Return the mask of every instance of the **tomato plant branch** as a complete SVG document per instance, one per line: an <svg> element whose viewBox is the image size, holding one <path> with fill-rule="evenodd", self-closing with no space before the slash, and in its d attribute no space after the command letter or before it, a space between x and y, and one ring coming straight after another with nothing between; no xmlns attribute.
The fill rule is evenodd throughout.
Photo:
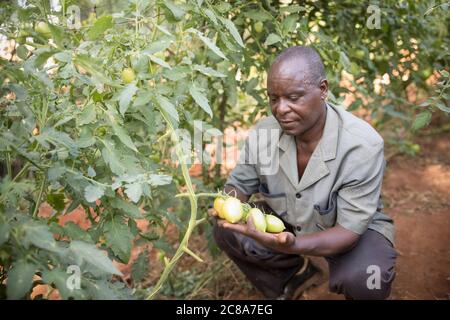
<svg viewBox="0 0 450 320"><path fill-rule="evenodd" d="M197 221L197 200L190 176L188 167L186 161L186 156L183 152L177 135L170 120L161 109L161 114L168 125L169 129L172 134L172 138L175 145L176 154L180 162L183 177L185 181L188 191L188 195L190 202L191 211L188 226L182 240L173 257L168 261L162 274L158 281L146 299L153 299L167 279L170 273L178 261L184 253L188 253L192 256L202 260L187 248L188 242L194 228L195 228Z"/></svg>
<svg viewBox="0 0 450 320"><path fill-rule="evenodd" d="M44 173L43 179L41 183L41 184L38 196L34 209L33 214L33 218L36 218L37 216L38 211L40 206L42 197L46 182L46 176Z"/></svg>

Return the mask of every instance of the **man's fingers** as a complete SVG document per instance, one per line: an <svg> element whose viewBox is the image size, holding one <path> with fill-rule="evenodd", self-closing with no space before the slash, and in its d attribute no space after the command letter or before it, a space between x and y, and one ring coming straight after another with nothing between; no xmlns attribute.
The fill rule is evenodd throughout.
<svg viewBox="0 0 450 320"><path fill-rule="evenodd" d="M249 216L251 217L248 217L247 223L248 229L252 231L256 231L256 228L253 221L253 216Z"/></svg>
<svg viewBox="0 0 450 320"><path fill-rule="evenodd" d="M209 208L207 211L208 215L213 217L217 217L218 216L218 212L213 208Z"/></svg>
<svg viewBox="0 0 450 320"><path fill-rule="evenodd" d="M225 220L221 219L217 219L217 224L221 227L241 233L247 235L248 233L247 227L246 225L238 224L234 224L230 223Z"/></svg>
<svg viewBox="0 0 450 320"><path fill-rule="evenodd" d="M277 235L277 239L278 243L287 246L292 245L295 241L295 236L292 234L288 232L283 232Z"/></svg>

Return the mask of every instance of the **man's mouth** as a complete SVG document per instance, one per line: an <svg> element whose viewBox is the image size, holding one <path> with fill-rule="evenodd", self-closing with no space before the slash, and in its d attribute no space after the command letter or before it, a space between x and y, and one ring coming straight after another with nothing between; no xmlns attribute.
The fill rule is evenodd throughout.
<svg viewBox="0 0 450 320"><path fill-rule="evenodd" d="M280 120L280 123L284 125L290 124L296 121L292 120Z"/></svg>

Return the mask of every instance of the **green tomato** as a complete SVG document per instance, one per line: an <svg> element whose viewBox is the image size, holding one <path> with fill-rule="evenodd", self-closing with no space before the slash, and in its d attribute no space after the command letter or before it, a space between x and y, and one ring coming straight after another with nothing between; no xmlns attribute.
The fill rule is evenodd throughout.
<svg viewBox="0 0 450 320"><path fill-rule="evenodd" d="M430 68L426 68L421 71L421 75L424 80L428 79L431 75L432 73L432 69Z"/></svg>
<svg viewBox="0 0 450 320"><path fill-rule="evenodd" d="M263 23L260 21L256 22L254 25L254 29L257 33L261 33L263 30Z"/></svg>
<svg viewBox="0 0 450 320"><path fill-rule="evenodd" d="M363 59L365 57L365 53L364 50L358 49L360 50L356 50L355 52L355 56L359 59Z"/></svg>
<svg viewBox="0 0 450 320"><path fill-rule="evenodd" d="M261 232L266 232L267 226L266 218L264 214L260 209L256 208L253 208L249 210L246 220L248 220L250 216L251 217L254 225L257 230Z"/></svg>
<svg viewBox="0 0 450 320"><path fill-rule="evenodd" d="M20 30L18 35L17 38L17 42L21 44L27 43L26 42L26 38L31 35L27 31L23 29L21 30Z"/></svg>
<svg viewBox="0 0 450 320"><path fill-rule="evenodd" d="M35 31L41 35L47 38L50 38L51 34L51 31L48 24L42 21L35 26Z"/></svg>
<svg viewBox="0 0 450 320"><path fill-rule="evenodd" d="M221 197L216 197L214 201L214 208L217 212L219 217L222 219L224 219L224 217L222 213L222 208L225 201L225 199Z"/></svg>
<svg viewBox="0 0 450 320"><path fill-rule="evenodd" d="M266 231L272 233L279 233L285 230L285 226L282 220L275 216L271 215L266 215L266 220L267 226Z"/></svg>
<svg viewBox="0 0 450 320"><path fill-rule="evenodd" d="M221 212L226 221L227 221L234 224L235 223L239 222L243 217L244 213L241 202L238 198L230 197L224 201Z"/></svg>
<svg viewBox="0 0 450 320"><path fill-rule="evenodd" d="M133 69L129 68L124 68L126 69L123 69L121 74L122 80L126 83L130 83L135 80L135 76L136 77L134 72Z"/></svg>
<svg viewBox="0 0 450 320"><path fill-rule="evenodd" d="M415 154L419 153L421 149L419 145L417 144L412 144L411 147L410 147L414 154Z"/></svg>

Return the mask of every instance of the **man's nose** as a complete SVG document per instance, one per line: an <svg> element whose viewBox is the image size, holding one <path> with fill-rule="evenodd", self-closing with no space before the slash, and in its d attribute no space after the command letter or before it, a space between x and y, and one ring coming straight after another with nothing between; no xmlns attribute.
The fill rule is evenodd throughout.
<svg viewBox="0 0 450 320"><path fill-rule="evenodd" d="M290 112L289 102L285 99L281 98L279 99L278 108L278 114L282 116L289 112Z"/></svg>

